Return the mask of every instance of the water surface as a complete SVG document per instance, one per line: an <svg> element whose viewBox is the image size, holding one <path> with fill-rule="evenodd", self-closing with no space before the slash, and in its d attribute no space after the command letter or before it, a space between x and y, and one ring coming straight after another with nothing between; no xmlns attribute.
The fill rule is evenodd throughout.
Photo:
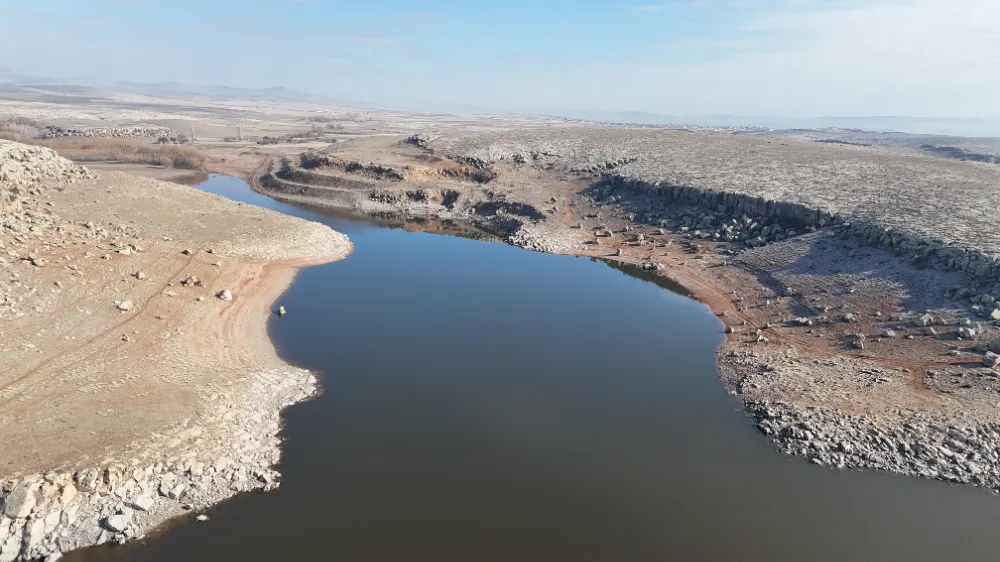
<svg viewBox="0 0 1000 562"><path fill-rule="evenodd" d="M279 203L251 192L241 180L213 175L202 189L324 223L349 235L356 249L346 260L304 270L279 302L290 314L271 320L270 332L284 359L322 374L323 397L287 410L281 488L273 493L245 495L211 510L209 523L186 522L137 545L93 549L67 557L78 561L275 561L317 559L350 562L509 562L774 561L995 560L1000 549L1000 498L979 490L885 474L836 471L777 455L724 391L715 368L715 350L722 340L722 325L699 303L591 260L534 253L495 243L393 229Z"/></svg>

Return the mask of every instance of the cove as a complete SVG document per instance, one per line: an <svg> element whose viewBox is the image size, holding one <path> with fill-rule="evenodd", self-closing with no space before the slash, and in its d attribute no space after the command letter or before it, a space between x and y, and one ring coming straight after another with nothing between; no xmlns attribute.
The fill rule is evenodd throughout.
<svg viewBox="0 0 1000 562"><path fill-rule="evenodd" d="M200 189L323 223L349 235L356 249L345 261L304 269L279 302L290 314L270 319L270 334L284 360L321 374L322 396L287 410L281 486L275 493L245 495L208 511L209 522L182 521L138 544L73 553L64 559L82 561L273 561L291 560L466 562L556 561L597 562L691 561L993 560L1000 549L1000 498L981 490L887 474L830 470L777 454L724 390L715 370L715 350L722 341L722 326L705 305L590 259L532 253L500 243L409 231L280 203L250 191L242 180L213 174Z"/></svg>

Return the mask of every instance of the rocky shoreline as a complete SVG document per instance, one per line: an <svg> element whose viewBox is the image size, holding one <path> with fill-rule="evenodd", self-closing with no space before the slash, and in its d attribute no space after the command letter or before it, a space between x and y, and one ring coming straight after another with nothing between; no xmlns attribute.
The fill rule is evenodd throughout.
<svg viewBox="0 0 1000 562"><path fill-rule="evenodd" d="M140 538L169 519L197 512L243 492L272 490L280 486L280 474L273 468L280 459L281 412L287 407L308 399L317 392L316 377L308 371L286 368L248 375L244 381L235 381L242 387L238 395L216 395L211 410L204 415L205 425L186 423L129 448L137 456L108 459L99 465L72 471L57 471L5 479L0 486L4 500L0 520L0 562L45 558L50 561L67 551L110 543L123 543Z"/></svg>
<svg viewBox="0 0 1000 562"><path fill-rule="evenodd" d="M502 232L507 243L535 251L596 257L634 266L680 283L719 314L727 339L718 352L718 364L726 389L742 401L750 419L781 451L831 468L880 470L1000 490L999 435L995 433L1000 384L992 349L1000 344L1000 261L989 252L995 241L991 234L972 247L968 224L943 237L941 225L920 223L919 204L953 205L931 181L957 181L963 193L977 190L991 171L977 164L942 163L917 155L799 143L787 150L765 140L702 135L695 137L655 131L603 130L590 146L584 130L531 131L423 139L420 148L437 159L453 159L497 178L484 184L451 184L455 195L447 206L432 198L408 197L417 187L432 193L447 187L419 180L420 160L401 160L398 152L385 156L407 181L377 182L331 170L324 178L326 187L274 177L258 191L291 202L349 208L355 212L448 217ZM712 168L722 156L737 163L757 153L746 165L763 169L758 177L741 168L728 175ZM848 175L860 182L854 194L847 178L837 176L825 162L851 162ZM926 200L916 204L901 203L903 194L923 190ZM975 210L957 209L952 222L975 221ZM768 183L765 178L797 176L791 185ZM785 157L798 161L806 172L789 170ZM343 158L359 158L348 150Z"/></svg>

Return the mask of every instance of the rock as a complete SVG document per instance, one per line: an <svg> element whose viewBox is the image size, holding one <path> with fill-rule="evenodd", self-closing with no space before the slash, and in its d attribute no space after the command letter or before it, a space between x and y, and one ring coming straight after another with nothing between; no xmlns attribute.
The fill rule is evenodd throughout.
<svg viewBox="0 0 1000 562"><path fill-rule="evenodd" d="M617 248L615 252L615 256L621 256L623 252L621 248Z"/></svg>
<svg viewBox="0 0 1000 562"><path fill-rule="evenodd" d="M122 533L128 528L131 523L131 515L127 513L121 513L107 517L104 522L104 525L107 529L117 533Z"/></svg>
<svg viewBox="0 0 1000 562"><path fill-rule="evenodd" d="M853 323L857 322L857 319L855 315L850 313L848 313L843 316L843 321L849 323Z"/></svg>
<svg viewBox="0 0 1000 562"><path fill-rule="evenodd" d="M736 331L735 330L732 326L727 326L725 329L725 333L728 334L732 334Z"/></svg>
<svg viewBox="0 0 1000 562"><path fill-rule="evenodd" d="M960 327L957 332L959 337L966 339L973 339L976 335L976 329L971 327Z"/></svg>
<svg viewBox="0 0 1000 562"><path fill-rule="evenodd" d="M936 330L932 327L926 327L924 331L925 335L930 336L936 336L937 334Z"/></svg>
<svg viewBox="0 0 1000 562"><path fill-rule="evenodd" d="M284 306L279 306L277 312L277 313L279 316L283 316L287 314L287 312Z"/></svg>
<svg viewBox="0 0 1000 562"><path fill-rule="evenodd" d="M175 486L168 491L167 497L171 499L176 500L183 496L183 495L186 490L186 485L182 483Z"/></svg>
<svg viewBox="0 0 1000 562"><path fill-rule="evenodd" d="M810 318L798 317L800 318L795 318L793 322L799 326L806 327L810 327L814 325L814 323Z"/></svg>
<svg viewBox="0 0 1000 562"><path fill-rule="evenodd" d="M888 338L893 338L897 335L895 331L890 329L887 329L882 332L881 336Z"/></svg>
<svg viewBox="0 0 1000 562"><path fill-rule="evenodd" d="M28 517L37 502L36 492L39 482L36 477L29 477L18 484L14 488L4 499L3 505L4 509L3 513L8 517L14 519L22 519Z"/></svg>
<svg viewBox="0 0 1000 562"><path fill-rule="evenodd" d="M55 562L61 559L63 555L61 552L57 551L47 555L43 560L45 562Z"/></svg>
<svg viewBox="0 0 1000 562"><path fill-rule="evenodd" d="M934 322L934 318L929 314L924 314L917 318L914 322L916 326L921 327L927 327L931 326Z"/></svg>
<svg viewBox="0 0 1000 562"><path fill-rule="evenodd" d="M134 275L137 280L142 280L146 279L146 275L143 271L139 271L134 274Z"/></svg>
<svg viewBox="0 0 1000 562"><path fill-rule="evenodd" d="M129 299L124 301L116 301L116 307L119 311L126 312L131 311L134 305Z"/></svg>
<svg viewBox="0 0 1000 562"><path fill-rule="evenodd" d="M209 517L203 514L202 515L198 515L196 518L196 521L200 522L204 522L209 520Z"/></svg>
<svg viewBox="0 0 1000 562"><path fill-rule="evenodd" d="M193 251L192 251L189 249L184 249L181 253L188 256L193 255Z"/></svg>
<svg viewBox="0 0 1000 562"><path fill-rule="evenodd" d="M155 503L154 499L151 495L143 494L136 498L130 505L135 509L142 511L148 511L152 508Z"/></svg>
<svg viewBox="0 0 1000 562"><path fill-rule="evenodd" d="M233 296L230 290L226 289L221 291L216 294L217 298L224 301L229 301L233 300Z"/></svg>
<svg viewBox="0 0 1000 562"><path fill-rule="evenodd" d="M987 352L983 359L983 365L990 368L994 368L1000 365L1000 357L997 353L991 352Z"/></svg>
<svg viewBox="0 0 1000 562"><path fill-rule="evenodd" d="M990 320L996 321L1000 321L1000 309L994 309L989 315Z"/></svg>
<svg viewBox="0 0 1000 562"><path fill-rule="evenodd" d="M1000 338L997 338L990 341L988 345L989 351L996 353L1000 353Z"/></svg>

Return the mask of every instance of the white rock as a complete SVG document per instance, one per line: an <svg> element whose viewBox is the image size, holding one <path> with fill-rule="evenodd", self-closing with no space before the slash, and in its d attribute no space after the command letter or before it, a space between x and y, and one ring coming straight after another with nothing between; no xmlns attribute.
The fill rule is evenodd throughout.
<svg viewBox="0 0 1000 562"><path fill-rule="evenodd" d="M209 517L203 514L198 516L197 515L196 520L199 522L204 522L209 520Z"/></svg>
<svg viewBox="0 0 1000 562"><path fill-rule="evenodd" d="M143 494L132 501L131 506L135 509L142 511L149 511L153 506L155 502L154 498L148 494Z"/></svg>
<svg viewBox="0 0 1000 562"><path fill-rule="evenodd" d="M217 298L224 301L230 301L234 298L230 290L226 289L216 294Z"/></svg>
<svg viewBox="0 0 1000 562"><path fill-rule="evenodd" d="M127 312L132 310L134 305L131 300L122 301L116 302L116 306L118 310L123 312Z"/></svg>
<svg viewBox="0 0 1000 562"><path fill-rule="evenodd" d="M168 497L175 500L180 498L184 493L186 489L186 485L182 483L177 485L168 491L167 496Z"/></svg>
<svg viewBox="0 0 1000 562"><path fill-rule="evenodd" d="M125 531L131 523L131 515L127 513L122 513L120 514L116 514L109 517L105 520L105 525L109 530L120 533Z"/></svg>

